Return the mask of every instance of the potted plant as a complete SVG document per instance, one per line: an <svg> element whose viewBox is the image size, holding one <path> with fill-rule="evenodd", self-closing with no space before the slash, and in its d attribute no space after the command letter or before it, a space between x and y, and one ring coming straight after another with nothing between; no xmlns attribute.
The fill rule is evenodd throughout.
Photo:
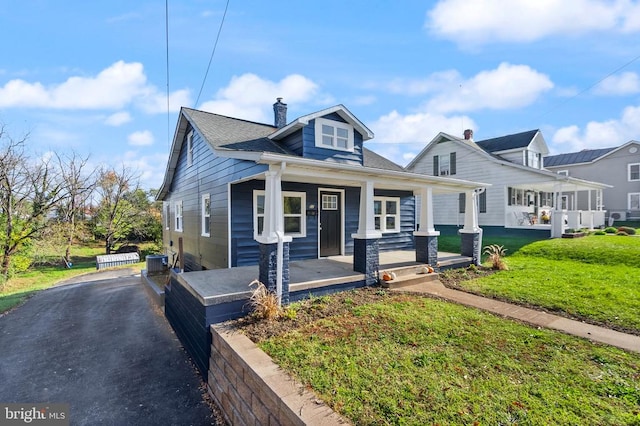
<svg viewBox="0 0 640 426"><path fill-rule="evenodd" d="M545 224L549 224L550 222L550 217L547 213L546 211L542 211L541 214L541 219L544 225Z"/></svg>

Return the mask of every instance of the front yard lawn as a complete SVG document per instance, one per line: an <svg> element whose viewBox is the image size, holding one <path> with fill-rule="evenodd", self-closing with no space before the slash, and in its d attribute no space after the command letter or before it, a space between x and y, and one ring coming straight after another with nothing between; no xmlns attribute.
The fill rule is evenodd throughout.
<svg viewBox="0 0 640 426"><path fill-rule="evenodd" d="M640 237L594 236L578 239L558 239L539 241L525 246L505 259L510 269L486 277L458 282L462 289L508 301L541 307L547 310L640 335Z"/></svg>
<svg viewBox="0 0 640 426"><path fill-rule="evenodd" d="M552 331L537 329L473 309L421 296L385 293L381 290L364 289L294 304L297 313L279 321L290 331L267 339L259 344L281 366L311 388L333 408L359 425L402 424L514 424L525 425L640 424L640 356Z"/></svg>

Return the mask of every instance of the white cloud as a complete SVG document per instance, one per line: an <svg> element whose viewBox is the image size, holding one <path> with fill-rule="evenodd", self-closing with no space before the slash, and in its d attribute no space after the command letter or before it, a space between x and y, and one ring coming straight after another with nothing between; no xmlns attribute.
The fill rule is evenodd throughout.
<svg viewBox="0 0 640 426"><path fill-rule="evenodd" d="M318 85L302 75L296 74L289 75L278 82L268 80L251 73L247 73L240 76L234 76L227 87L220 89L216 94L214 99L203 103L199 108L206 111L261 122L271 122L273 116L272 105L278 97L282 97L284 103L301 103L310 101L318 92Z"/></svg>
<svg viewBox="0 0 640 426"><path fill-rule="evenodd" d="M125 166L135 171L139 178L141 187L147 189L158 189L162 183L168 159L168 153L156 153L149 155L142 155L137 151L128 151L123 154L122 162Z"/></svg>
<svg viewBox="0 0 640 426"><path fill-rule="evenodd" d="M402 79L398 78L391 81L386 87L391 93L409 95L413 96L418 95L441 91L448 87L459 87L462 81L462 77L458 71L454 70L448 70L434 73L423 79Z"/></svg>
<svg viewBox="0 0 640 426"><path fill-rule="evenodd" d="M633 72L625 72L618 75L613 75L608 77L599 84L594 91L596 94L607 95L628 95L640 93L640 76Z"/></svg>
<svg viewBox="0 0 640 426"><path fill-rule="evenodd" d="M434 8L427 12L425 27L441 37L452 40L460 44L477 45L495 41L502 42L528 42L556 35L578 35L596 31L617 31L630 32L640 30L639 6L637 1L627 0L540 0L536 1L526 0L441 0Z"/></svg>
<svg viewBox="0 0 640 426"><path fill-rule="evenodd" d="M624 109L620 118L600 122L594 121L587 123L586 127L582 130L576 125L567 126L557 130L552 137L552 143L549 148L555 153L579 151L583 149L591 149L618 146L633 139L637 139L640 132L640 106L630 106Z"/></svg>
<svg viewBox="0 0 640 426"><path fill-rule="evenodd" d="M105 120L105 124L112 126L117 127L123 124L127 123L131 121L131 116L128 112L122 111L118 112L111 115Z"/></svg>
<svg viewBox="0 0 640 426"><path fill-rule="evenodd" d="M454 77L454 73L448 72L449 83L436 89L434 85L433 90L437 90L436 96L430 99L426 106L426 110L443 113L474 111L484 109L491 109L495 110L519 108L532 104L540 95L554 86L549 77L525 65L514 65L502 62L495 70L483 71L468 80L464 80L458 75ZM442 72L435 79L439 80Z"/></svg>
<svg viewBox="0 0 640 426"><path fill-rule="evenodd" d="M137 146L151 146L154 142L154 138L152 133L148 129L143 131L138 131L133 133L128 136L128 141L130 145Z"/></svg>
<svg viewBox="0 0 640 426"><path fill-rule="evenodd" d="M130 104L140 105L146 112L166 112L166 97L154 86L148 83L142 63L127 63L119 61L100 72L95 76L73 76L61 83L46 86L39 82L30 82L20 79L13 79L0 88L0 107L46 108L79 110L102 109L120 109ZM188 92L181 90L172 94L180 103L188 97ZM165 108L159 109L160 100L164 100Z"/></svg>
<svg viewBox="0 0 640 426"><path fill-rule="evenodd" d="M166 94L153 91L151 91L148 95L140 99L139 103L142 110L150 114L159 113L167 113L167 99ZM182 106L190 106L191 102L190 91L186 89L182 89L171 93L169 97L169 111L174 112L179 111Z"/></svg>
<svg viewBox="0 0 640 426"><path fill-rule="evenodd" d="M447 117L443 115L420 112L412 114L403 115L394 110L388 114L381 117L370 125L375 135L375 139L370 142L376 152L402 165L406 165L420 150L440 132L462 137L463 128L475 128L476 126L473 120L466 116L459 116Z"/></svg>

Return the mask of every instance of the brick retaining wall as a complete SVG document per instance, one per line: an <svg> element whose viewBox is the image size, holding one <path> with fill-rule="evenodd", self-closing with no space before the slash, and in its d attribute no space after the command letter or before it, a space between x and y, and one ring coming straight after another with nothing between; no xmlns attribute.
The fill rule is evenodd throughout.
<svg viewBox="0 0 640 426"><path fill-rule="evenodd" d="M278 367L269 356L256 346L252 341L242 334L221 324L211 326L212 339L208 383L208 392L218 404L229 423L234 425L336 425L349 423Z"/></svg>

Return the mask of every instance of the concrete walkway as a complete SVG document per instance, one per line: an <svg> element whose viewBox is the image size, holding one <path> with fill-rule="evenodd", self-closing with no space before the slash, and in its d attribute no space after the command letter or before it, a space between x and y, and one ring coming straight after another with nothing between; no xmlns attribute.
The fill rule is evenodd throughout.
<svg viewBox="0 0 640 426"><path fill-rule="evenodd" d="M391 291L406 291L431 294L453 302L488 311L502 316L519 320L526 323L556 330L598 342L618 347L626 350L640 353L640 336L627 334L606 328L574 320L528 308L448 288L439 281L435 281L399 288Z"/></svg>
<svg viewBox="0 0 640 426"><path fill-rule="evenodd" d="M132 269L94 274L76 279L80 283L55 287L38 293L21 306L0 318L0 401L6 403L62 403L70 405L69 417L71 425L208 425L217 423L209 406L204 403L201 383L185 352L161 312L152 306L145 292L139 275L132 275Z"/></svg>

